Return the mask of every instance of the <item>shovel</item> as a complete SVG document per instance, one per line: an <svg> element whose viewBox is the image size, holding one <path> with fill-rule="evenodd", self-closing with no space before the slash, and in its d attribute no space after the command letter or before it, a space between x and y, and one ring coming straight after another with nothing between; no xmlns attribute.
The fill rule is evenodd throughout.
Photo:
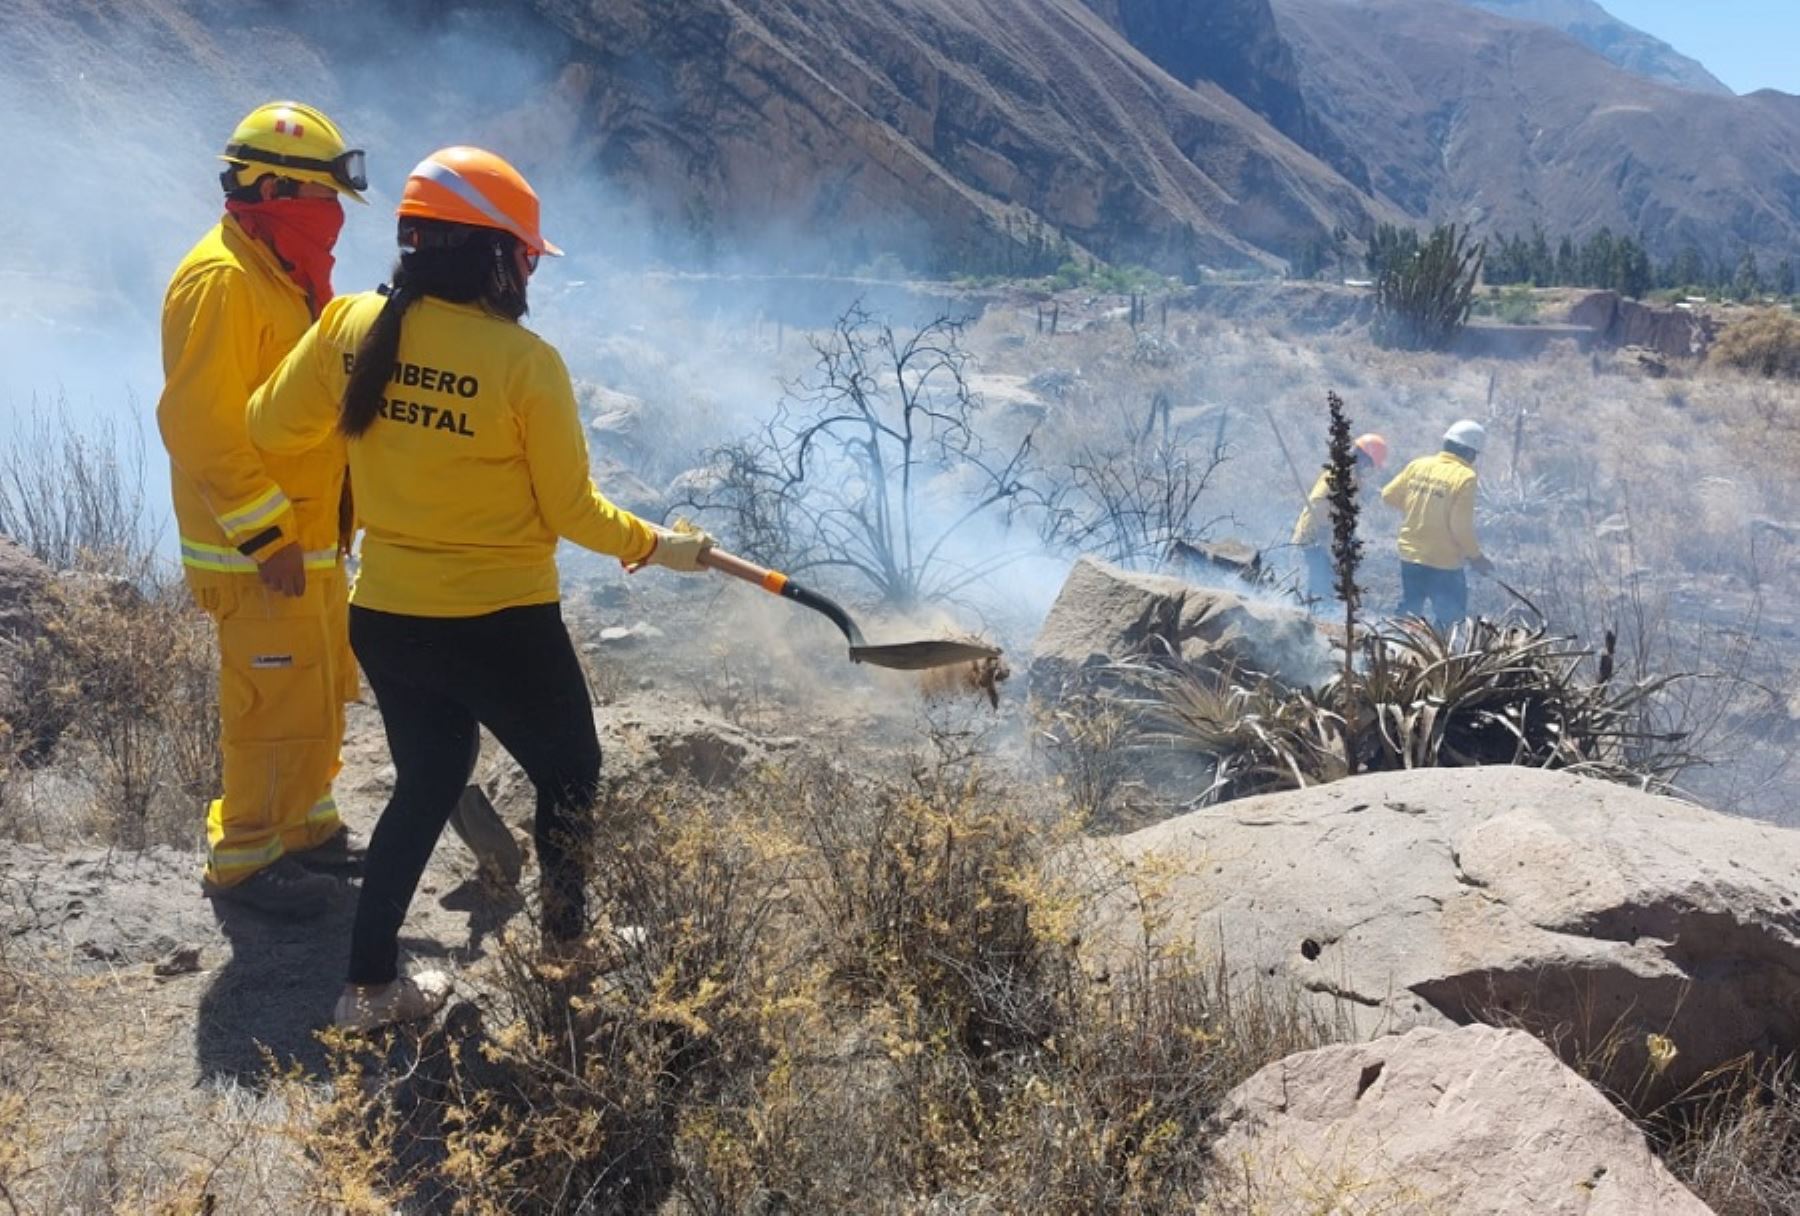
<svg viewBox="0 0 1800 1216"><path fill-rule="evenodd" d="M926 640L883 645L870 645L853 619L839 604L789 579L785 574L770 570L713 547L701 556L700 565L757 586L771 593L793 601L829 618L848 640L851 661L890 669L913 671L952 666L979 660L999 658L1001 650L981 643L941 640Z"/></svg>

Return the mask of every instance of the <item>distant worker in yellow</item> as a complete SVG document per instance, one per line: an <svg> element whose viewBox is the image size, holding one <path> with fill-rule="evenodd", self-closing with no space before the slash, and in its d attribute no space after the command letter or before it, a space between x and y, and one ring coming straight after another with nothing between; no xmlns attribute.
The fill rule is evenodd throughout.
<svg viewBox="0 0 1800 1216"><path fill-rule="evenodd" d="M399 972L398 935L420 876L472 773L480 725L519 761L538 791L534 832L540 871L541 933L553 953L578 940L586 929L586 857L602 761L585 678L561 615L555 548L562 537L635 568L653 564L692 573L712 541L702 533L660 530L609 502L595 486L570 378L558 351L518 322L527 310L527 285L541 255L560 253L540 232L540 202L525 179L503 158L471 147L435 152L412 171L398 210L399 260L385 289L335 300L252 400L250 433L263 449L297 458L347 442L365 545L350 612L353 646L377 699L396 770L395 790L373 833L354 925L348 977L334 1014L338 1026L358 1031L426 1016L443 1002L450 980L442 971Z"/></svg>
<svg viewBox="0 0 1800 1216"><path fill-rule="evenodd" d="M1456 422L1445 434L1440 453L1412 461L1382 490L1383 501L1404 514L1398 537L1402 587L1399 615L1426 618L1442 629L1464 618L1468 610L1467 566L1485 574L1494 568L1482 552L1475 532L1476 462L1487 440L1482 425L1467 419Z"/></svg>
<svg viewBox="0 0 1800 1216"><path fill-rule="evenodd" d="M223 151L224 216L181 261L166 291L161 326L165 382L156 414L172 468L173 501L186 580L197 602L218 626L223 791L208 813L204 889L210 897L293 918L314 917L329 907L341 885L330 873L355 870L361 852L340 820L332 794L347 701L356 695L356 673L349 653L343 560L351 524L342 441L279 457L259 455L247 434L247 401L332 298L333 250L344 220L341 197L363 201L364 161L324 114L298 102L259 106L240 122Z"/></svg>
<svg viewBox="0 0 1800 1216"><path fill-rule="evenodd" d="M1305 564L1308 600L1316 606L1330 603L1336 596L1334 567L1331 553L1330 470L1328 465L1321 473L1310 493L1293 533L1291 543L1300 549ZM1390 448L1382 435L1371 433L1355 439L1357 493L1367 495L1372 484L1364 480L1371 472L1378 472L1386 466Z"/></svg>

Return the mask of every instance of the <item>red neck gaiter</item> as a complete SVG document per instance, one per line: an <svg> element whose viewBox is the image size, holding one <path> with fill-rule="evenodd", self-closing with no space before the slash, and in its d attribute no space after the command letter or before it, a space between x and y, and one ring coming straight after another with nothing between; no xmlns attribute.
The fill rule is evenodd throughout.
<svg viewBox="0 0 1800 1216"><path fill-rule="evenodd" d="M331 276L335 260L332 252L344 222L342 203L334 198L291 198L252 203L227 200L224 206L248 235L271 246L295 283L306 293L315 318L333 297Z"/></svg>

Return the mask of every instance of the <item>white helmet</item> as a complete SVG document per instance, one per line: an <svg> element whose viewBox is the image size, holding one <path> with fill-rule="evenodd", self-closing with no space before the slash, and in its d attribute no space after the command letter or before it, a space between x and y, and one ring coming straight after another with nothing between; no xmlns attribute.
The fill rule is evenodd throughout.
<svg viewBox="0 0 1800 1216"><path fill-rule="evenodd" d="M1444 435L1444 443L1453 443L1477 453L1483 450L1486 440L1486 433L1484 427L1476 421L1464 419L1453 424Z"/></svg>

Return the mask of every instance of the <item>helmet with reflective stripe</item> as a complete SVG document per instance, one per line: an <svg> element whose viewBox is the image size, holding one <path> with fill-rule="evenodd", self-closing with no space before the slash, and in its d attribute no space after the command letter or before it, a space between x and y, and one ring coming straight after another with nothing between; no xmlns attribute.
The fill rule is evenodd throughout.
<svg viewBox="0 0 1800 1216"><path fill-rule="evenodd" d="M1357 450L1367 457L1376 469L1385 468L1389 454L1389 446L1384 437L1376 433L1368 433L1356 439L1354 445Z"/></svg>
<svg viewBox="0 0 1800 1216"><path fill-rule="evenodd" d="M366 201L360 192L367 188L362 150L349 148L337 126L319 110L297 102L285 101L261 105L240 120L220 157L236 168L225 172L224 181L228 191L250 186L265 175L327 186L360 202Z"/></svg>
<svg viewBox="0 0 1800 1216"><path fill-rule="evenodd" d="M540 206L538 196L523 176L503 158L478 148L459 146L439 150L426 158L409 174L397 212L399 216L503 230L518 238L530 252L560 255L562 251L544 238L540 230Z"/></svg>
<svg viewBox="0 0 1800 1216"><path fill-rule="evenodd" d="M1456 422L1449 428L1444 437L1445 443L1453 443L1479 454L1486 444L1486 429L1476 421L1465 419Z"/></svg>

